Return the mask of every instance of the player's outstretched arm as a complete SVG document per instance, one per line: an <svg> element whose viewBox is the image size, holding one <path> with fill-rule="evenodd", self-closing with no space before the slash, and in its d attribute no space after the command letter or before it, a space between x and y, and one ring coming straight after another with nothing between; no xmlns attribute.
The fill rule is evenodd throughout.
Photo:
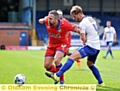
<svg viewBox="0 0 120 91"><path fill-rule="evenodd" d="M79 34L80 34L80 29L78 25L73 23L72 24L73 28L74 26L74 31L72 32L75 32Z"/></svg>
<svg viewBox="0 0 120 91"><path fill-rule="evenodd" d="M82 30L77 26L75 26L74 32L78 33L79 34L80 34L80 30Z"/></svg>
<svg viewBox="0 0 120 91"><path fill-rule="evenodd" d="M46 17L39 19L39 23L41 24L45 23L45 22L47 18L47 15Z"/></svg>

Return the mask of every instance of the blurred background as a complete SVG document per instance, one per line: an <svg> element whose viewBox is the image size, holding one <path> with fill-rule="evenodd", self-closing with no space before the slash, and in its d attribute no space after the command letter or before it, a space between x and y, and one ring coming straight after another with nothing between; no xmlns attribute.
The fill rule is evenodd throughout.
<svg viewBox="0 0 120 91"><path fill-rule="evenodd" d="M44 24L43 25L39 24L38 20L41 18L42 18L48 14L49 10L56 9L54 10L60 9L63 11L64 17L68 19L71 23L74 23L75 22L72 18L69 13L70 10L73 5L80 5L83 9L85 15L92 16L96 21L99 28L99 31L100 39L102 39L104 28L106 25L106 21L110 20L112 22L112 26L116 29L117 35L117 40L119 44L120 42L120 4L120 0L0 0L0 45L4 45L10 48L10 46L46 46L48 42L48 34ZM79 41L80 36L78 34L74 33L72 33L72 46L80 46L82 45ZM101 46L105 46L105 44L102 40L101 42Z"/></svg>

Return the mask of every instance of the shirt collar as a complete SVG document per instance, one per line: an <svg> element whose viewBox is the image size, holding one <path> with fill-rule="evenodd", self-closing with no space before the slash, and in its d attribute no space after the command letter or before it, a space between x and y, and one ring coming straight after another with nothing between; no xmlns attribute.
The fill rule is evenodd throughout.
<svg viewBox="0 0 120 91"><path fill-rule="evenodd" d="M58 20L58 23L56 27L58 30L60 27L60 20Z"/></svg>

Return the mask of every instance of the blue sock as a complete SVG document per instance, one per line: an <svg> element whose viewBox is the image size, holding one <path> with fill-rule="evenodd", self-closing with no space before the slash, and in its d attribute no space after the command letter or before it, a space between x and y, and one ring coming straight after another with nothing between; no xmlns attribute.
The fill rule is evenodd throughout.
<svg viewBox="0 0 120 91"><path fill-rule="evenodd" d="M100 74L99 70L93 65L89 67L94 75L98 81L99 85L100 84L103 82L101 77Z"/></svg>
<svg viewBox="0 0 120 91"><path fill-rule="evenodd" d="M61 69L55 74L59 77L72 66L74 62L74 60L73 60L69 58L68 59Z"/></svg>
<svg viewBox="0 0 120 91"><path fill-rule="evenodd" d="M59 63L61 64L55 67L57 68L61 68L62 67L62 63Z"/></svg>
<svg viewBox="0 0 120 91"><path fill-rule="evenodd" d="M72 53L69 53L68 56L72 55Z"/></svg>
<svg viewBox="0 0 120 91"><path fill-rule="evenodd" d="M112 50L109 50L111 57L113 58Z"/></svg>
<svg viewBox="0 0 120 91"><path fill-rule="evenodd" d="M107 56L110 51L108 49L105 56L106 58Z"/></svg>

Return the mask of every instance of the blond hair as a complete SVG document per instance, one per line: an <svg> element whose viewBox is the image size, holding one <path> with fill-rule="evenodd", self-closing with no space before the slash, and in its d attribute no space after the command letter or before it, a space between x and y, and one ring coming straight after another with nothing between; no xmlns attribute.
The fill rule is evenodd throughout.
<svg viewBox="0 0 120 91"><path fill-rule="evenodd" d="M78 14L79 13L83 14L83 12L81 6L75 5L75 7L74 5L70 11L70 14L75 13L73 14Z"/></svg>

